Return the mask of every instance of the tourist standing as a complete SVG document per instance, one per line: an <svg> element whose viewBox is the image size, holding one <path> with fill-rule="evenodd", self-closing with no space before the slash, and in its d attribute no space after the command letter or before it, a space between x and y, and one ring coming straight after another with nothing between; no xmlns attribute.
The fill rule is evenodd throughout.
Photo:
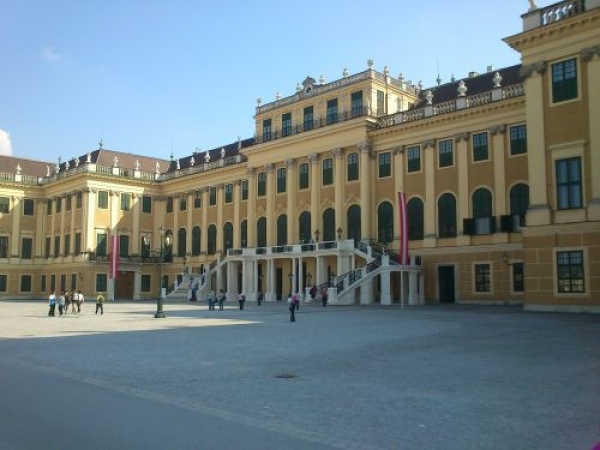
<svg viewBox="0 0 600 450"><path fill-rule="evenodd" d="M58 300L59 312L59 316L62 316L63 314L64 309L66 300L65 299L65 291L61 291Z"/></svg>
<svg viewBox="0 0 600 450"><path fill-rule="evenodd" d="M294 322L296 321L295 316L296 306L299 301L298 294L294 293L291 298L291 302L289 306L290 316L290 322Z"/></svg>
<svg viewBox="0 0 600 450"><path fill-rule="evenodd" d="M82 304L84 301L85 300L81 290L78 290L78 291L77 311L78 315L81 311Z"/></svg>
<svg viewBox="0 0 600 450"><path fill-rule="evenodd" d="M55 316L56 297L55 292L56 291L51 291L51 292L49 296L49 309L48 316L52 316L51 317Z"/></svg>
<svg viewBox="0 0 600 450"><path fill-rule="evenodd" d="M243 311L246 298L245 294L242 292L238 294L239 309Z"/></svg>
<svg viewBox="0 0 600 450"><path fill-rule="evenodd" d="M96 309L95 314L97 314L99 310L101 311L101 315L103 315L103 304L105 299L101 292L98 292L96 298Z"/></svg>
<svg viewBox="0 0 600 450"><path fill-rule="evenodd" d="M224 309L224 306L223 306L226 299L226 296L223 290L224 289L220 289L218 296L219 309L222 310Z"/></svg>

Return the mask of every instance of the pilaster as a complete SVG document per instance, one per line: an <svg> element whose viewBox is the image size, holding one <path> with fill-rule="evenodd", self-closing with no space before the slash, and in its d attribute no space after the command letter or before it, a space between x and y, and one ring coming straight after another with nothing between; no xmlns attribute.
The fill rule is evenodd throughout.
<svg viewBox="0 0 600 450"><path fill-rule="evenodd" d="M372 201L372 175L370 161L370 157L371 149L369 143L365 142L358 145L357 147L360 153L360 195L361 217L361 230L362 238L367 240L375 238L372 232L373 211L374 211Z"/></svg>

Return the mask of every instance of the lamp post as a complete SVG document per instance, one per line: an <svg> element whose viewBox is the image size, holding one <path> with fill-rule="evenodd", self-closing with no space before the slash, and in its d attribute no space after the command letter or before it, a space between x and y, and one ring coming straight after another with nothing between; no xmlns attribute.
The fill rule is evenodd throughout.
<svg viewBox="0 0 600 450"><path fill-rule="evenodd" d="M292 287L293 279L293 273L290 271L288 275L290 286L290 293L293 293L293 285Z"/></svg>
<svg viewBox="0 0 600 450"><path fill-rule="evenodd" d="M162 268L164 255L164 233L165 231L163 226L161 225L159 229L160 239L159 272L159 295L157 301L157 310L154 316L156 318L164 318L166 317L163 311L163 272Z"/></svg>

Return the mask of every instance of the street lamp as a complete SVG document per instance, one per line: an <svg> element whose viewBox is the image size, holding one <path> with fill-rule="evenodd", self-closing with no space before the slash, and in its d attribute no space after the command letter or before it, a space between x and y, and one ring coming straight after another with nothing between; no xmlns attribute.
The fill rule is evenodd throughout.
<svg viewBox="0 0 600 450"><path fill-rule="evenodd" d="M293 284L293 273L291 272L290 271L288 275L290 286L290 293L292 293L293 289L292 282Z"/></svg>
<svg viewBox="0 0 600 450"><path fill-rule="evenodd" d="M165 242L168 248L170 241L170 236L167 235L165 239L165 228L161 225L159 229L160 239L159 280L159 295L157 301L157 310L154 316L156 318L164 318L166 317L163 311L163 270L162 268L165 250L164 247Z"/></svg>

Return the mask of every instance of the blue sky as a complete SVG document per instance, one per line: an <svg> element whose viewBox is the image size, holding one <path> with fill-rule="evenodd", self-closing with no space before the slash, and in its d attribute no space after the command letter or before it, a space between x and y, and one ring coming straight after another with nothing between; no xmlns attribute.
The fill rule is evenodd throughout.
<svg viewBox="0 0 600 450"><path fill-rule="evenodd" d="M254 115L257 96L266 103L274 100L277 90L284 96L293 95L297 83L309 75L316 79L323 75L328 82L340 78L345 67L352 74L367 69L367 59L374 59L374 68L381 72L386 64L395 78L402 72L407 80L423 81L425 87L434 85L438 72L444 82L465 77L471 69L483 73L488 65L498 68L520 63L519 55L503 42L502 38L521 32L521 15L529 9L528 1L397 1L371 3L355 0L324 0L320 2L243 1L67 0L0 0L0 153L46 161L69 158L97 148L101 138L105 148L162 158L187 156L196 149L209 150L254 135ZM553 3L537 1L539 7Z"/></svg>

